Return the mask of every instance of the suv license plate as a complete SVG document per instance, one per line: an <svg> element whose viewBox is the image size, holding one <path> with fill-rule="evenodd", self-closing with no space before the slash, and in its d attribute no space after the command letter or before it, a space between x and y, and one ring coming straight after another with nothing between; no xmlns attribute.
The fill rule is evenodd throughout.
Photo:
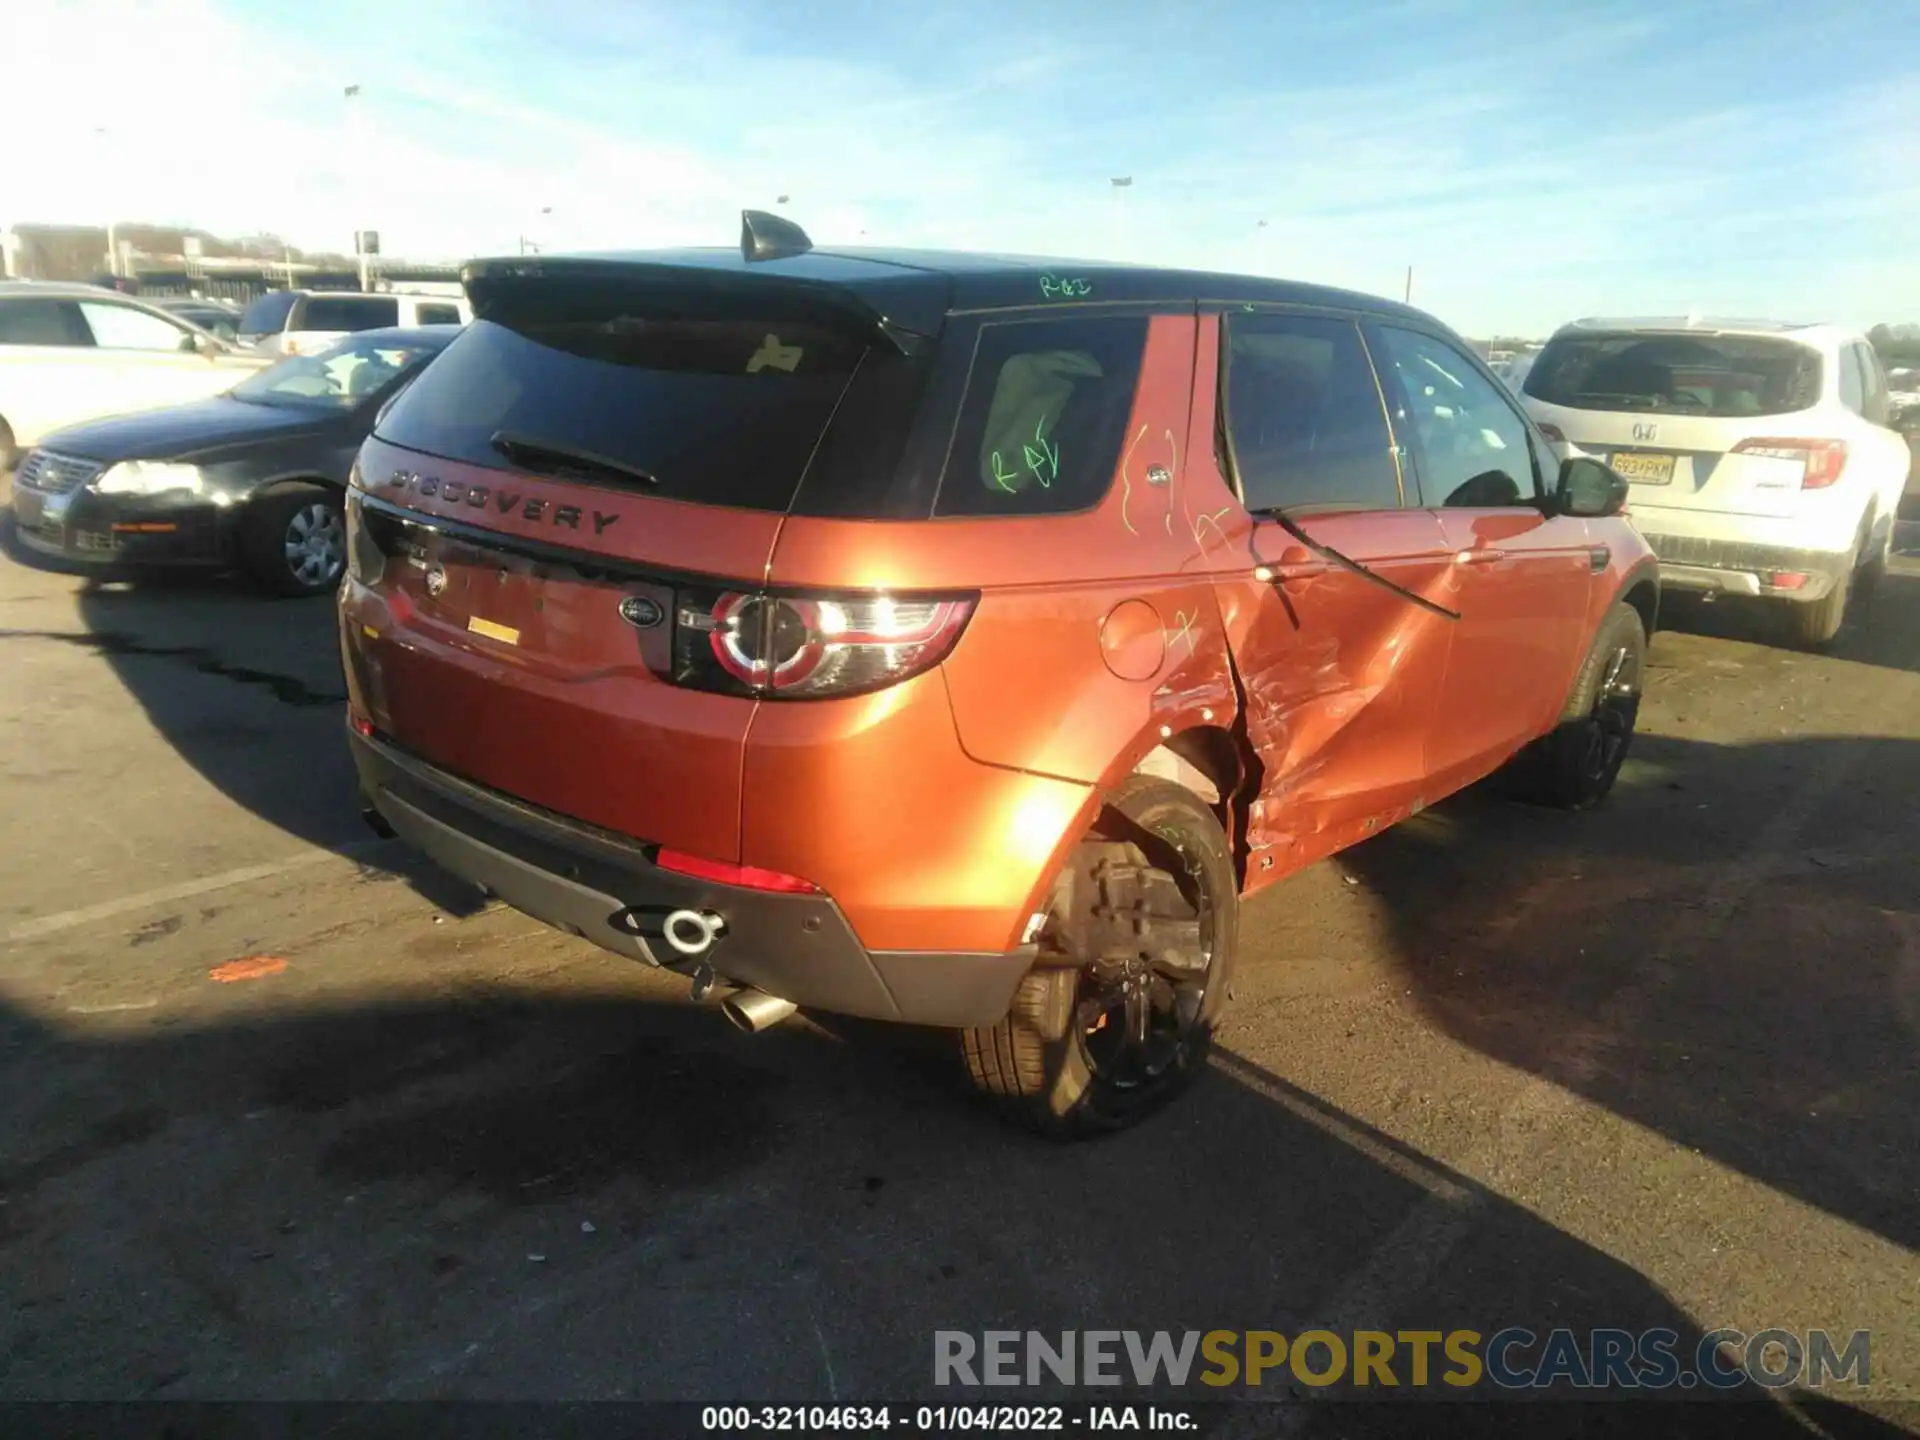
<svg viewBox="0 0 1920 1440"><path fill-rule="evenodd" d="M1635 484L1667 484L1672 481L1674 469L1674 457L1669 455L1621 452L1616 452L1611 458L1611 467L1622 477Z"/></svg>

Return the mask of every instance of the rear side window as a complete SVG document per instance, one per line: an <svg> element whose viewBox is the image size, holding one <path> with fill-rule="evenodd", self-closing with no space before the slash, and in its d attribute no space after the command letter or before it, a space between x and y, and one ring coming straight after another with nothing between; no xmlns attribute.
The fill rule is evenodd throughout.
<svg viewBox="0 0 1920 1440"><path fill-rule="evenodd" d="M1731 417L1785 414L1811 407L1819 398L1822 374L1819 354L1802 344L1766 336L1748 336L1593 332L1555 336L1525 378L1524 393L1549 404L1587 410L1645 411Z"/></svg>
<svg viewBox="0 0 1920 1440"><path fill-rule="evenodd" d="M398 303L395 299L374 297L316 297L309 299L300 324L301 330L325 332L343 331L347 332L394 326L398 324Z"/></svg>
<svg viewBox="0 0 1920 1440"><path fill-rule="evenodd" d="M1251 510L1308 505L1335 505L1354 508L1397 508L1401 503L1400 483L1380 390L1357 326L1350 321L1306 314L1253 313L1228 316L1226 411L1244 503Z"/></svg>
<svg viewBox="0 0 1920 1440"><path fill-rule="evenodd" d="M1063 318L983 324L934 510L940 516L991 516L1065 513L1089 508L1102 500L1116 472L1137 384L1148 321L1140 317Z"/></svg>
<svg viewBox="0 0 1920 1440"><path fill-rule="evenodd" d="M1849 410L1857 414L1864 413L1866 391L1865 380L1861 370L1861 357L1857 346L1842 346L1839 385L1841 403Z"/></svg>
<svg viewBox="0 0 1920 1440"><path fill-rule="evenodd" d="M417 307L417 323L421 325L456 325L461 323L458 308L451 304L422 304Z"/></svg>
<svg viewBox="0 0 1920 1440"><path fill-rule="evenodd" d="M246 307L238 323L237 330L240 335L252 337L280 333L284 328L297 298L292 292L280 291L261 295Z"/></svg>
<svg viewBox="0 0 1920 1440"><path fill-rule="evenodd" d="M1886 377L1877 355L1867 343L1856 343L1854 349L1862 374L1864 394L1863 415L1869 420L1882 425L1888 422L1890 409Z"/></svg>
<svg viewBox="0 0 1920 1440"><path fill-rule="evenodd" d="M380 437L402 447L493 468L516 468L491 443L496 433L592 453L656 477L645 492L666 498L763 510L786 511L836 406L866 349L865 339L797 320L680 315L653 319L638 301L630 308L615 294L601 298L590 290L527 306L508 323L477 319L400 395L379 426Z"/></svg>
<svg viewBox="0 0 1920 1440"><path fill-rule="evenodd" d="M37 297L0 299L0 345L37 346L70 346L91 344L91 336L82 331L77 307L71 302Z"/></svg>

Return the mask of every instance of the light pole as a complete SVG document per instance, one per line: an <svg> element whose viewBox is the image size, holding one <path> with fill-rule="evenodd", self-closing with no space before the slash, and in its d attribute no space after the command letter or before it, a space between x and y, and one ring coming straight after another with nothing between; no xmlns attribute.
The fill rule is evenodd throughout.
<svg viewBox="0 0 1920 1440"><path fill-rule="evenodd" d="M540 243L536 240L531 240L527 235L523 234L519 237L519 253L524 256L531 252L535 254L540 253ZM538 211L538 216L543 218L552 215L552 206L542 206Z"/></svg>
<svg viewBox="0 0 1920 1440"><path fill-rule="evenodd" d="M353 103L361 96L361 85L357 82L344 86L343 100L347 122L349 159L350 164L364 152L362 118L362 106ZM366 294L370 289L369 260L362 221L365 217L357 213L365 209L362 184L355 182L349 184L355 213L354 244L358 262L359 290Z"/></svg>
<svg viewBox="0 0 1920 1440"><path fill-rule="evenodd" d="M108 267L109 274L117 278L120 270L120 259L117 240L117 227L113 211L110 207L107 223ZM98 141L101 153L100 166L104 173L110 168L108 162L111 157L111 135L105 127L96 127L93 133ZM117 204L114 176L105 175L109 207Z"/></svg>
<svg viewBox="0 0 1920 1440"><path fill-rule="evenodd" d="M1124 258L1128 248L1126 193L1134 184L1131 175L1111 178L1111 192L1114 198L1116 248L1120 252L1115 258Z"/></svg>

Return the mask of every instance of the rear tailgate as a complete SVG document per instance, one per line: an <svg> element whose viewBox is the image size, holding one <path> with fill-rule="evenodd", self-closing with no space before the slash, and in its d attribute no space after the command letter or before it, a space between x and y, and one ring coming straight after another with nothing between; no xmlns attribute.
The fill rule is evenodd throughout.
<svg viewBox="0 0 1920 1440"><path fill-rule="evenodd" d="M1595 330L1562 332L1551 341L1525 376L1523 388L1528 407L1539 421L1557 428L1572 446L1609 462L1632 484L1632 505L1777 518L1794 514L1807 467L1804 458L1741 452L1738 447L1769 437L1806 438L1795 417L1818 402L1822 365L1818 351L1783 336L1701 330Z"/></svg>
<svg viewBox="0 0 1920 1440"><path fill-rule="evenodd" d="M757 700L676 683L676 603L762 584L782 521L873 334L811 301L804 315L779 288L747 277L690 297L685 288L586 283L564 271L525 273L401 395L362 450L352 523L355 564L343 603L349 657L375 722L405 747L459 775L571 818L715 859L738 860L743 746Z"/></svg>
<svg viewBox="0 0 1920 1440"><path fill-rule="evenodd" d="M1732 447L1750 435L1797 432L1690 415L1585 411L1534 403L1528 407L1538 420L1557 427L1571 445L1615 467L1631 484L1630 508L1662 507L1761 517L1785 517L1795 514L1806 466L1804 460L1734 453Z"/></svg>

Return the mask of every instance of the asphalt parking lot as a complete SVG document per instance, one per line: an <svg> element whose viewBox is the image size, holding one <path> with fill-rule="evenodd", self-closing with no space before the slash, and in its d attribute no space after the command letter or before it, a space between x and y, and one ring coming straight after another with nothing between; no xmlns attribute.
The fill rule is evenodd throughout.
<svg viewBox="0 0 1920 1440"><path fill-rule="evenodd" d="M750 1038L664 979L493 906L360 827L340 733L342 689L327 602L266 602L223 582L107 587L0 558L0 1296L0 1392L13 1398L872 1400L927 1395L935 1329L1671 1328L1872 1331L1871 1385L1749 1401L1737 1433L1899 1434L1920 1412L1920 559L1908 558L1830 656L1773 649L1734 611L1685 606L1656 643L1640 738L1613 800L1585 817L1532 811L1473 792L1263 895L1246 914L1237 996L1213 1071L1176 1110L1116 1140L1064 1149L1014 1132L970 1102L936 1037L803 1019ZM1292 1429L1342 1435L1366 1427L1361 1405L1286 1410Z"/></svg>

